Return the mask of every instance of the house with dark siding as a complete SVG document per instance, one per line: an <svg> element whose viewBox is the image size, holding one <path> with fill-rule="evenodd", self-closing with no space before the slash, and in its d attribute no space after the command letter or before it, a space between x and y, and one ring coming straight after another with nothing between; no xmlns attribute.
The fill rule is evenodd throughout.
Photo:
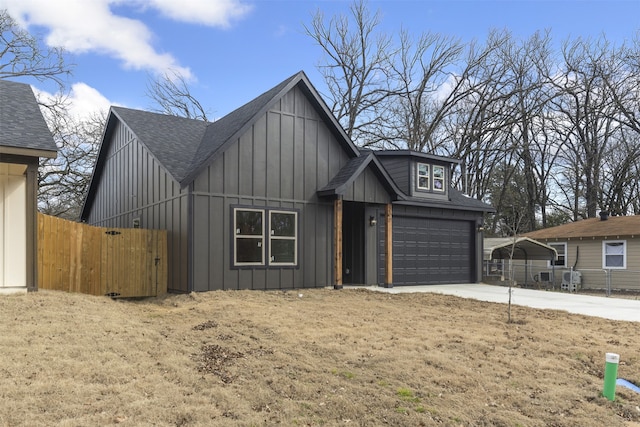
<svg viewBox="0 0 640 427"><path fill-rule="evenodd" d="M17 293L37 290L37 211L38 167L40 158L56 158L57 148L40 110L31 87L27 84L0 79L0 294Z"/></svg>
<svg viewBox="0 0 640 427"><path fill-rule="evenodd" d="M350 140L304 73L299 72L241 107L213 123L118 107L110 110L96 166L80 219L97 226L158 228L168 230L169 290L177 292L204 291L222 289L283 289L333 286L339 288L344 284L379 284L387 286L436 283L478 282L481 278L482 238L479 228L484 213L494 209L451 188L450 177L457 160L409 151L360 151Z"/></svg>

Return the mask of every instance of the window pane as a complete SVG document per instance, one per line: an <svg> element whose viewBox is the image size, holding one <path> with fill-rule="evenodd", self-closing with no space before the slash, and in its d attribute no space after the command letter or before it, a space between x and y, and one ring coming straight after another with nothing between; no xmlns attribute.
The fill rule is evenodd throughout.
<svg viewBox="0 0 640 427"><path fill-rule="evenodd" d="M626 251L625 250L625 242L604 242L604 268L625 268L626 263L625 260Z"/></svg>
<svg viewBox="0 0 640 427"><path fill-rule="evenodd" d="M296 237L296 215L289 213L275 213L275 212L271 214L271 236L279 236Z"/></svg>
<svg viewBox="0 0 640 427"><path fill-rule="evenodd" d="M624 253L624 248L623 243L617 242L619 243L606 243L606 247L605 245L607 255L623 255Z"/></svg>
<svg viewBox="0 0 640 427"><path fill-rule="evenodd" d="M272 239L271 242L271 258L273 263L295 263L295 240L283 239Z"/></svg>
<svg viewBox="0 0 640 427"><path fill-rule="evenodd" d="M428 177L419 177L418 184L419 187L422 188L428 188L429 184L429 182Z"/></svg>
<svg viewBox="0 0 640 427"><path fill-rule="evenodd" d="M559 244L549 243L548 245L556 250L557 254L557 258L555 261L551 262L551 265L560 266L566 266L565 255L565 248L566 248L565 244Z"/></svg>
<svg viewBox="0 0 640 427"><path fill-rule="evenodd" d="M438 166L434 166L433 171L434 178L444 178L444 167Z"/></svg>
<svg viewBox="0 0 640 427"><path fill-rule="evenodd" d="M442 179L434 178L434 189L439 190L443 190L444 186L444 180Z"/></svg>
<svg viewBox="0 0 640 427"><path fill-rule="evenodd" d="M418 167L418 175L423 176L428 176L429 170L428 165L426 164L420 164L419 162Z"/></svg>
<svg viewBox="0 0 640 427"><path fill-rule="evenodd" d="M624 259L623 255L607 255L606 258L606 267L624 267Z"/></svg>
<svg viewBox="0 0 640 427"><path fill-rule="evenodd" d="M263 255L262 238L236 238L236 263L257 263L262 264L263 262L262 253Z"/></svg>
<svg viewBox="0 0 640 427"><path fill-rule="evenodd" d="M260 211L236 210L236 235L263 235L262 220L262 212Z"/></svg>

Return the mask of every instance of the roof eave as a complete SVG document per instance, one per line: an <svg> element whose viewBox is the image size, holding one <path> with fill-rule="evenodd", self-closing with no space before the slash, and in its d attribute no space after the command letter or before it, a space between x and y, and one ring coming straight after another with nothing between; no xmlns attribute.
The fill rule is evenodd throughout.
<svg viewBox="0 0 640 427"><path fill-rule="evenodd" d="M24 156L30 157L53 158L57 158L57 150L49 150L28 148L5 146L0 146L0 154L4 154Z"/></svg>

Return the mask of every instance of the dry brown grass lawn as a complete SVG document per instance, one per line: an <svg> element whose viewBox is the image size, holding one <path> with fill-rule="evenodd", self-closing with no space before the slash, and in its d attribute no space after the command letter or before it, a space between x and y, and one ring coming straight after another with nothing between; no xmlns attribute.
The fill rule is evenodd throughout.
<svg viewBox="0 0 640 427"><path fill-rule="evenodd" d="M601 397L605 352L621 354L619 376L640 384L640 341L637 337L638 324L518 307L513 308L514 323L507 324L506 306L433 294L392 295L367 291L318 289L283 292L232 291L170 296L139 301L122 301L52 291L0 298L1 349L0 376L0 425L50 426L137 425L170 426L353 425L432 426L625 426L640 420L640 395L618 386L615 403Z"/></svg>

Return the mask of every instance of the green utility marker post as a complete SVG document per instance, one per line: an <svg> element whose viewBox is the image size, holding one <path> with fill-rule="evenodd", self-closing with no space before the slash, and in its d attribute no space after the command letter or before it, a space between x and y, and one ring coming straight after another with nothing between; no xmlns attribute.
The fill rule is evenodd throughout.
<svg viewBox="0 0 640 427"><path fill-rule="evenodd" d="M606 353L606 361L605 366L604 381L603 396L609 400L614 401L615 397L617 373L620 355L613 353Z"/></svg>

